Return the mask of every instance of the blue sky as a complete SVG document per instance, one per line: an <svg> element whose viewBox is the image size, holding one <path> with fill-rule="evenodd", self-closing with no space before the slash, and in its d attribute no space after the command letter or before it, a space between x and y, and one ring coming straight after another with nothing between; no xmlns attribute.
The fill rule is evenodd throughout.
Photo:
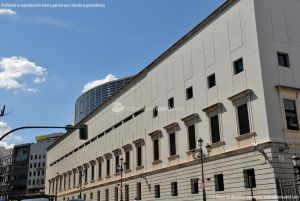
<svg viewBox="0 0 300 201"><path fill-rule="evenodd" d="M224 2L224 0L124 0L86 0L82 1L74 0L30 0L19 1L15 0L2 0L0 5L0 107L5 104L8 112L13 110L12 114L0 118L0 133L16 127L28 125L65 125L73 122L73 113L75 101L82 91L85 84L95 80L101 80L111 73L119 78L139 72ZM1 7L1 3L20 3L93 3L104 4L105 8L7 8ZM24 130L16 133L0 145L7 145L34 142L35 136L54 132L59 132L59 130Z"/></svg>

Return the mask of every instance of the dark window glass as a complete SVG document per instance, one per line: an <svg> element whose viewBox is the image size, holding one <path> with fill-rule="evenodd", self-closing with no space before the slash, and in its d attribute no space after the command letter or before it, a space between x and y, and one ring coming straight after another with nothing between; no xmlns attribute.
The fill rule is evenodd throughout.
<svg viewBox="0 0 300 201"><path fill-rule="evenodd" d="M244 178L244 179L245 188L252 188L250 187L254 188L256 187L255 174L255 173L254 169L245 169L247 170L243 170Z"/></svg>
<svg viewBox="0 0 300 201"><path fill-rule="evenodd" d="M142 164L142 147L140 146L138 147L137 148L137 166L141 166Z"/></svg>
<svg viewBox="0 0 300 201"><path fill-rule="evenodd" d="M213 75L208 76L207 80L208 82L208 88L211 88L215 86L216 84L215 74L211 74Z"/></svg>
<svg viewBox="0 0 300 201"><path fill-rule="evenodd" d="M171 195L173 196L177 196L178 195L178 191L177 182L172 182L171 185Z"/></svg>
<svg viewBox="0 0 300 201"><path fill-rule="evenodd" d="M92 182L94 179L94 175L95 173L94 172L95 168L93 164L91 167L91 178Z"/></svg>
<svg viewBox="0 0 300 201"><path fill-rule="evenodd" d="M108 201L109 201L109 189L106 189L105 192L105 200Z"/></svg>
<svg viewBox="0 0 300 201"><path fill-rule="evenodd" d="M129 201L129 185L125 185L125 201Z"/></svg>
<svg viewBox="0 0 300 201"><path fill-rule="evenodd" d="M75 188L76 184L76 172L74 172L73 177L73 185Z"/></svg>
<svg viewBox="0 0 300 201"><path fill-rule="evenodd" d="M100 197L101 195L99 190L97 193L97 201L100 201Z"/></svg>
<svg viewBox="0 0 300 201"><path fill-rule="evenodd" d="M153 141L154 147L154 161L159 160L160 159L159 154L159 140L157 139Z"/></svg>
<svg viewBox="0 0 300 201"><path fill-rule="evenodd" d="M170 109L174 108L174 98L173 97L169 99L168 100L168 108Z"/></svg>
<svg viewBox="0 0 300 201"><path fill-rule="evenodd" d="M128 150L125 155L125 169L128 170L130 169L130 153Z"/></svg>
<svg viewBox="0 0 300 201"><path fill-rule="evenodd" d="M88 171L87 167L84 171L85 183L89 182L88 181Z"/></svg>
<svg viewBox="0 0 300 201"><path fill-rule="evenodd" d="M136 196L138 200L141 200L142 197L141 192L141 184L139 181L137 184L137 188L136 193L137 191L137 196Z"/></svg>
<svg viewBox="0 0 300 201"><path fill-rule="evenodd" d="M210 118L211 128L212 139L212 143L215 143L220 141L220 135L219 126L219 122L218 115L214 116Z"/></svg>
<svg viewBox="0 0 300 201"><path fill-rule="evenodd" d="M160 198L160 185L155 185L155 198Z"/></svg>
<svg viewBox="0 0 300 201"><path fill-rule="evenodd" d="M118 187L115 187L115 201L118 201Z"/></svg>
<svg viewBox="0 0 300 201"><path fill-rule="evenodd" d="M199 192L198 183L199 179L195 178L196 179L191 179L191 193L194 194L198 194Z"/></svg>
<svg viewBox="0 0 300 201"><path fill-rule="evenodd" d="M239 128L240 135L245 134L250 132L249 117L248 112L248 108L247 103L237 107L238 112L238 116Z"/></svg>
<svg viewBox="0 0 300 201"><path fill-rule="evenodd" d="M102 178L102 164L100 161L98 164L98 178Z"/></svg>
<svg viewBox="0 0 300 201"><path fill-rule="evenodd" d="M279 66L286 67L290 67L289 58L288 54L286 53L277 52L278 64Z"/></svg>
<svg viewBox="0 0 300 201"><path fill-rule="evenodd" d="M299 130L298 120L297 115L296 105L294 100L292 100L284 99L284 106L286 119L287 127L288 130Z"/></svg>
<svg viewBox="0 0 300 201"><path fill-rule="evenodd" d="M93 193L91 191L90 196L91 201L93 198Z"/></svg>
<svg viewBox="0 0 300 201"><path fill-rule="evenodd" d="M196 126L192 125L188 127L188 132L189 146L189 150L192 150L196 148L196 140L195 131L195 127Z"/></svg>
<svg viewBox="0 0 300 201"><path fill-rule="evenodd" d="M193 98L193 89L194 88L190 87L186 89L186 100L190 100L189 99Z"/></svg>
<svg viewBox="0 0 300 201"><path fill-rule="evenodd" d="M243 59L242 58L238 59L238 60L234 62L234 74L237 74L243 71L244 70Z"/></svg>
<svg viewBox="0 0 300 201"><path fill-rule="evenodd" d="M85 193L83 197L84 199L85 201L86 199L86 195Z"/></svg>
<svg viewBox="0 0 300 201"><path fill-rule="evenodd" d="M175 133L171 133L170 135L169 133L170 147L170 156L176 155L176 137Z"/></svg>
<svg viewBox="0 0 300 201"><path fill-rule="evenodd" d="M224 183L223 174L217 174L219 175L214 175L215 185L215 191L224 191Z"/></svg>
<svg viewBox="0 0 300 201"><path fill-rule="evenodd" d="M119 156L115 156L115 169L117 174L120 170L119 165L120 159L119 161Z"/></svg>
<svg viewBox="0 0 300 201"><path fill-rule="evenodd" d="M153 118L157 117L158 115L158 107L157 106L153 108Z"/></svg>
<svg viewBox="0 0 300 201"><path fill-rule="evenodd" d="M107 159L106 162L106 171L108 177L110 174L110 159Z"/></svg>

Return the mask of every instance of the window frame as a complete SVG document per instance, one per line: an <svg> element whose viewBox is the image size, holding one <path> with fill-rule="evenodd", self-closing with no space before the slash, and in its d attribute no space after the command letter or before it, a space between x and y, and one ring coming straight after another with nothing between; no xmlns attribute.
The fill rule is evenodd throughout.
<svg viewBox="0 0 300 201"><path fill-rule="evenodd" d="M290 62L289 53L288 53L277 51L277 63L279 67L290 68L291 66L290 67ZM283 57L283 61L285 63L281 65L280 62L280 58L278 57Z"/></svg>
<svg viewBox="0 0 300 201"><path fill-rule="evenodd" d="M193 98L194 96L193 90L193 86L189 86L191 87L186 88L186 100L189 100Z"/></svg>
<svg viewBox="0 0 300 201"><path fill-rule="evenodd" d="M208 76L207 77L207 83L208 89L210 89L216 86L216 77L215 73L213 73ZM213 80L210 79L214 78L213 79Z"/></svg>
<svg viewBox="0 0 300 201"><path fill-rule="evenodd" d="M234 75L238 75L239 74L245 70L244 66L244 62L243 57L240 57L240 58L234 61L233 64ZM239 69L239 64L238 66L239 62L242 62L242 69L243 70Z"/></svg>
<svg viewBox="0 0 300 201"><path fill-rule="evenodd" d="M176 182L171 182L171 196L178 196L178 183Z"/></svg>
<svg viewBox="0 0 300 201"><path fill-rule="evenodd" d="M168 100L168 109L170 110L174 108L175 104L174 97L170 97Z"/></svg>
<svg viewBox="0 0 300 201"><path fill-rule="evenodd" d="M224 175L222 174L215 174L214 176L215 190L216 192L220 192L225 190L224 179ZM221 180L220 178L221 176Z"/></svg>
<svg viewBox="0 0 300 201"><path fill-rule="evenodd" d="M155 196L153 197L157 198L161 198L160 193L160 185L154 185L154 189L155 193L154 192Z"/></svg>
<svg viewBox="0 0 300 201"><path fill-rule="evenodd" d="M250 177L252 176L253 178L254 184L253 182L254 186L253 184L252 188L256 188L257 184L256 186L255 170L254 168L248 168L250 169L245 169L243 170L244 182L245 189L251 188L251 187L250 183L251 185ZM250 171L252 172L253 170L253 175L250 175L249 177L249 173Z"/></svg>
<svg viewBox="0 0 300 201"><path fill-rule="evenodd" d="M283 103L284 117L286 124L286 129L289 131L298 131L300 130L299 125L298 109L297 105L297 101L294 99L283 98L282 101ZM293 101L295 109L294 112L296 116L297 117L295 117L297 121L296 124L297 122L297 127L295 129L291 129L291 126L290 128L287 120L287 110L289 110L285 108L285 101Z"/></svg>

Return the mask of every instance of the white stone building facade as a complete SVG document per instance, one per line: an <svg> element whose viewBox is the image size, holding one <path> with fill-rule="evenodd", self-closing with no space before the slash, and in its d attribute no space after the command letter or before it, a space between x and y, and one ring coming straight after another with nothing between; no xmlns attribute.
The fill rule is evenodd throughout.
<svg viewBox="0 0 300 201"><path fill-rule="evenodd" d="M291 156L300 153L299 121L300 113L300 0L229 0L148 66L126 85L86 118L83 123L87 123L89 130L89 139L85 141L79 140L78 131L68 133L49 148L47 153L46 194L54 196L60 201L80 196L86 200L120 200L120 186L121 176L116 167L122 156L126 165L122 178L124 200L133 200L137 197L143 200L202 200L202 191L197 185L201 179L201 170L200 161L193 158L191 150L198 148L197 139L202 138L204 142L203 149L206 155L204 162L204 171L207 200L245 200L243 196L251 196L250 184L257 200L279 200L274 196L278 195L277 178L294 178L294 173ZM211 148L209 154L205 148L207 142ZM86 173L79 177L81 171Z"/></svg>

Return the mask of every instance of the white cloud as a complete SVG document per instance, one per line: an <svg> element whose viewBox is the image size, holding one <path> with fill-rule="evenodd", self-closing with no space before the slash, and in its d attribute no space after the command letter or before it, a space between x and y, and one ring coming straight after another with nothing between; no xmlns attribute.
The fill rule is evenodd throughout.
<svg viewBox="0 0 300 201"><path fill-rule="evenodd" d="M0 142L0 146L4 146L6 148L13 148L15 144L10 142L11 140L14 141L21 141L23 140L21 136L17 135L14 135L13 133L11 134L6 137L1 141ZM10 131L11 129L9 125L5 122L0 121L0 136L1 136Z"/></svg>
<svg viewBox="0 0 300 201"><path fill-rule="evenodd" d="M16 12L10 9L0 9L0 15L15 15L16 13Z"/></svg>
<svg viewBox="0 0 300 201"><path fill-rule="evenodd" d="M6 133L10 130L11 130L11 129L7 123L5 122L0 121L0 136L1 136Z"/></svg>
<svg viewBox="0 0 300 201"><path fill-rule="evenodd" d="M48 79L45 77L37 77L34 79L34 83L42 83L46 81Z"/></svg>
<svg viewBox="0 0 300 201"><path fill-rule="evenodd" d="M0 121L0 136L4 135L6 133L10 130L11 130L11 129L7 123L3 122ZM6 148L11 148L15 145L13 144L11 144L6 141L10 139L8 138L9 137L5 138L1 141L0 142L0 146L2 146Z"/></svg>
<svg viewBox="0 0 300 201"><path fill-rule="evenodd" d="M7 148L5 149L10 149L14 147L15 144L10 144L4 141L1 141L0 144L0 146Z"/></svg>
<svg viewBox="0 0 300 201"><path fill-rule="evenodd" d="M17 135L13 137L14 140L21 141L22 139L22 137L18 135Z"/></svg>
<svg viewBox="0 0 300 201"><path fill-rule="evenodd" d="M103 79L99 80L95 80L88 83L84 85L84 90L83 88L82 93L86 92L87 91L92 88L105 83L119 79L114 75L110 74L109 74Z"/></svg>
<svg viewBox="0 0 300 201"><path fill-rule="evenodd" d="M0 58L0 88L3 88L8 90L13 89L21 89L25 91L32 92L37 92L38 90L34 88L27 88L25 83L21 83L16 80L26 75L31 75L29 74L36 76L34 80L34 83L40 83L47 80L45 76L47 75L46 69L42 67L37 65L33 62L32 62L27 59L28 58L12 56L14 57L6 58Z"/></svg>

